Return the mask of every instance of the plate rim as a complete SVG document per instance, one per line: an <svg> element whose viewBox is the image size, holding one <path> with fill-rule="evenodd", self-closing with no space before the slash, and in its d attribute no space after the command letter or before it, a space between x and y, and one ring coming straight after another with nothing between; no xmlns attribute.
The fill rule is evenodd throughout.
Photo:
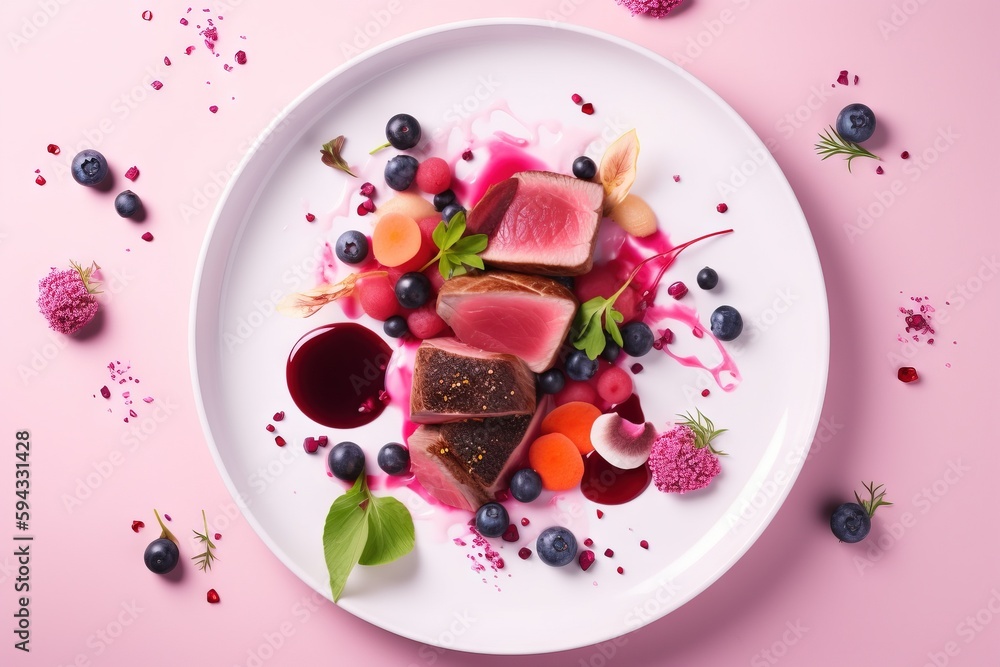
<svg viewBox="0 0 1000 667"><path fill-rule="evenodd" d="M741 115L713 89L682 67L655 51L614 34L579 25L525 17L498 17L458 21L426 28L400 35L346 61L318 79L288 103L263 129L242 159L223 190L205 231L194 272L188 324L189 362L195 404L204 436L217 471L244 518L271 553L307 587L313 588L309 582L312 578L273 541L254 515L224 464L203 400L198 350L199 309L207 260L225 208L234 188L273 128L285 122L295 110L330 82L358 65L408 43L451 32L504 26L554 29L604 41L649 59L680 77L727 115L748 137L771 156L765 143ZM816 266L821 289L819 309L823 321L816 324L823 335L820 344L822 353L821 376L817 378L818 391L812 414L802 416L808 424L808 441L803 443L802 454L786 471L790 477L762 513L758 525L749 532L741 545L692 591L677 598L677 604L662 614L652 618L635 628L615 628L611 632L593 636L584 645L577 641L549 646L542 650L478 651L473 648L460 648L456 650L486 655L538 655L584 647L639 631L666 617L708 589L736 564L759 539L783 505L800 474L819 426L828 386L831 346L828 290L814 235L796 194L783 170L775 160L780 186L789 198L808 233L809 261ZM354 606L348 599L334 604L354 616L390 633L421 643L438 646L413 631L383 623L376 616ZM330 601L329 591L319 591ZM449 650L453 646L439 646Z"/></svg>

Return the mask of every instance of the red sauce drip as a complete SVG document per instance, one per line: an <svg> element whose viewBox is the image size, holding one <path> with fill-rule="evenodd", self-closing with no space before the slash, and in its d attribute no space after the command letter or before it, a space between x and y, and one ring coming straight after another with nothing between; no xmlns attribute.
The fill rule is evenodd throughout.
<svg viewBox="0 0 1000 667"><path fill-rule="evenodd" d="M344 429L358 427L369 423L381 414L385 406L380 397L385 387L385 371L392 351L381 337L363 326L352 323L338 323L324 326L308 332L295 344L289 356L286 369L286 381L293 401L307 417L327 427Z"/></svg>
<svg viewBox="0 0 1000 667"><path fill-rule="evenodd" d="M468 208L474 206L490 186L506 179L521 171L546 170L546 165L520 148L502 141L494 141L489 144L489 150L490 156L488 162L476 176L474 182L466 183L456 179L452 184L452 188L460 202Z"/></svg>
<svg viewBox="0 0 1000 667"><path fill-rule="evenodd" d="M638 497L650 483L651 473L646 463L636 469L626 470L614 467L596 452L592 452L585 460L585 468L581 488L583 495L592 502L609 505L624 504Z"/></svg>

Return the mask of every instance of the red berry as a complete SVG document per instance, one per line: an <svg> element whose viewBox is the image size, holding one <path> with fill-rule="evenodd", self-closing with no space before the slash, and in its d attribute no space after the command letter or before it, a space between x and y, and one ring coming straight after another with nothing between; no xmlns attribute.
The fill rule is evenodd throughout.
<svg viewBox="0 0 1000 667"><path fill-rule="evenodd" d="M212 604L219 603L221 598L214 588L207 591L207 601Z"/></svg>
<svg viewBox="0 0 1000 667"><path fill-rule="evenodd" d="M917 371L912 367L900 367L897 374L898 379L902 382L907 383L911 383L918 380L919 378Z"/></svg>
<svg viewBox="0 0 1000 667"><path fill-rule="evenodd" d="M425 160L419 165L416 176L417 187L423 192L430 194L437 194L447 189L451 183L451 174L450 169L446 161L438 157L432 157Z"/></svg>
<svg viewBox="0 0 1000 667"><path fill-rule="evenodd" d="M615 366L611 366L600 375L597 382L597 391L601 399L611 404L617 404L627 400L632 393L633 389L633 382L631 377L627 372L620 368Z"/></svg>
<svg viewBox="0 0 1000 667"><path fill-rule="evenodd" d="M526 547L522 547L518 552L519 557L523 560L528 559L531 555L531 550Z"/></svg>
<svg viewBox="0 0 1000 667"><path fill-rule="evenodd" d="M903 159L908 159L910 156L908 151L903 151L900 156L902 160Z"/></svg>
<svg viewBox="0 0 1000 667"><path fill-rule="evenodd" d="M582 96L578 94L574 93L575 94L572 94L571 98L574 103L578 105L582 104L583 100Z"/></svg>

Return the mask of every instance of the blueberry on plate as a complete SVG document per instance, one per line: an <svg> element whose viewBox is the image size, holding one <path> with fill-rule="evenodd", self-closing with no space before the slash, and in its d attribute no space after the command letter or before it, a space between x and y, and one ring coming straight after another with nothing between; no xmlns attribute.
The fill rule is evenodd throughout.
<svg viewBox="0 0 1000 667"><path fill-rule="evenodd" d="M438 212L442 212L445 207L456 202L456 194L451 189L447 189L433 196L433 205Z"/></svg>
<svg viewBox="0 0 1000 667"><path fill-rule="evenodd" d="M328 464L333 475L339 479L353 483L365 470L365 456L363 450L356 443L344 441L333 446L328 455Z"/></svg>
<svg viewBox="0 0 1000 667"><path fill-rule="evenodd" d="M465 208L454 202L444 207L441 211L443 221L450 222L452 218L460 212L466 212Z"/></svg>
<svg viewBox="0 0 1000 667"><path fill-rule="evenodd" d="M731 306L724 305L715 309L710 318L710 325L713 335L720 340L725 341L732 341L740 335L743 329L743 322L742 317L738 310Z"/></svg>
<svg viewBox="0 0 1000 667"><path fill-rule="evenodd" d="M116 196L114 203L116 212L123 218L132 218L141 210L141 202L138 196L130 190L125 190Z"/></svg>
<svg viewBox="0 0 1000 667"><path fill-rule="evenodd" d="M618 344L609 334L605 333L605 346L603 351L601 352L600 356L607 361L612 363L616 361L622 350L622 348Z"/></svg>
<svg viewBox="0 0 1000 667"><path fill-rule="evenodd" d="M541 392L547 394L555 394L561 391L565 385L565 375L561 370L554 368L537 374L537 383Z"/></svg>
<svg viewBox="0 0 1000 667"><path fill-rule="evenodd" d="M634 357L639 357L648 353L653 348L654 337L653 333L649 326L642 322L630 322L620 329L623 342L622 349L628 355Z"/></svg>
<svg viewBox="0 0 1000 667"><path fill-rule="evenodd" d="M350 230L342 233L338 238L335 245L335 253L338 258L345 263L354 265L362 262L367 258L369 250L369 245L367 237L361 232L356 230Z"/></svg>
<svg viewBox="0 0 1000 667"><path fill-rule="evenodd" d="M475 516L475 522L477 530L485 537L499 537L505 532L509 525L509 517L507 511L500 503L494 502L490 502L480 507Z"/></svg>
<svg viewBox="0 0 1000 667"><path fill-rule="evenodd" d="M383 329L386 334L387 335L393 338L400 338L404 336L408 333L408 325L406 319L399 315L394 315L386 320L383 324Z"/></svg>
<svg viewBox="0 0 1000 667"><path fill-rule="evenodd" d="M536 543L536 551L540 559L548 565L556 567L564 566L573 561L577 553L577 542L575 536L566 528L559 526L555 526L546 529L538 537Z"/></svg>
<svg viewBox="0 0 1000 667"><path fill-rule="evenodd" d="M397 155L389 160L386 164L384 171L384 178L387 185L392 189L398 191L406 191L411 185L415 177L419 164L417 160L413 157L408 155Z"/></svg>
<svg viewBox="0 0 1000 667"><path fill-rule="evenodd" d="M836 123L837 133L845 140L856 143L864 142L872 136L876 127L876 117L870 108L863 104L855 103L847 106L839 113Z"/></svg>
<svg viewBox="0 0 1000 667"><path fill-rule="evenodd" d="M566 374L570 379L578 381L586 381L592 378L596 373L598 368L598 364L596 360L591 360L585 352L581 350L572 350L567 357L565 364Z"/></svg>
<svg viewBox="0 0 1000 667"><path fill-rule="evenodd" d="M102 183L109 173L109 166L104 156L96 150L87 149L76 154L71 163L71 175L77 183L87 186L96 186Z"/></svg>
<svg viewBox="0 0 1000 667"><path fill-rule="evenodd" d="M385 134L390 145L399 150L406 150L412 148L418 144L421 137L421 128L419 122L412 116L408 114L396 114L389 119L386 126Z"/></svg>
<svg viewBox="0 0 1000 667"><path fill-rule="evenodd" d="M572 168L572 173L576 178L584 180L591 180L597 175L597 166L593 159L586 156L580 156L573 161Z"/></svg>
<svg viewBox="0 0 1000 667"><path fill-rule="evenodd" d="M542 481L538 473L534 470L530 468L524 468L515 472L511 479L509 486L510 493L514 498L520 502L526 503L531 502L538 498L542 490Z"/></svg>
<svg viewBox="0 0 1000 667"><path fill-rule="evenodd" d="M713 269L706 266L697 275L696 281L699 287L704 290L712 290L718 285L719 279L718 273Z"/></svg>
<svg viewBox="0 0 1000 667"><path fill-rule="evenodd" d="M176 566L179 560L179 550L176 544L171 540L165 537L161 537L151 542L146 548L144 552L144 561L147 568L152 572L159 574L166 574L172 571Z"/></svg>
<svg viewBox="0 0 1000 667"><path fill-rule="evenodd" d="M404 274L398 279L394 289L397 300L404 308L411 309L418 308L426 303L430 297L432 286L426 275L420 272L409 272Z"/></svg>
<svg viewBox="0 0 1000 667"><path fill-rule="evenodd" d="M377 458L378 467L388 474L395 476L404 475L409 471L410 465L410 457L408 449L399 443L386 443L379 451Z"/></svg>

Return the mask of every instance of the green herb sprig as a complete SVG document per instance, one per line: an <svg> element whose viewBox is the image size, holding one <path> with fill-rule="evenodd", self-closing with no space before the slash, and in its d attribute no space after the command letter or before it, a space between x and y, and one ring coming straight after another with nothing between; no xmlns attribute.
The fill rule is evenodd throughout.
<svg viewBox="0 0 1000 667"><path fill-rule="evenodd" d="M707 234L675 247L666 252L654 255L641 261L632 271L619 289L608 298L597 296L582 304L576 314L572 328L572 344L576 348L584 351L590 359L596 359L604 349L606 344L605 331L620 347L623 343L618 325L624 320L623 314L613 307L617 299L631 283L644 265L653 260L661 258L670 258L669 262L661 269L661 273L669 267L675 257L687 247L699 241L715 236L733 232L732 228Z"/></svg>
<svg viewBox="0 0 1000 667"><path fill-rule="evenodd" d="M349 576L355 565L378 565L393 561L411 552L415 542L414 525L410 513L402 503L391 497L377 497L371 494L367 484L365 474L361 474L351 489L334 501L327 516L323 533L324 554L329 574L332 595L335 602L339 600Z"/></svg>
<svg viewBox="0 0 1000 667"><path fill-rule="evenodd" d="M851 171L851 161L856 158L863 157L878 160L882 159L857 144L843 139L831 125L825 132L819 134L820 141L813 146L823 161L835 155L846 155L848 170Z"/></svg>
<svg viewBox="0 0 1000 667"><path fill-rule="evenodd" d="M483 260L477 255L486 249L488 242L488 236L484 234L475 234L463 237L466 230L466 216L464 212L458 212L446 223L442 220L432 232L432 239L440 251L420 269L422 271L437 262L442 276L446 279L467 273L468 268L484 269Z"/></svg>
<svg viewBox="0 0 1000 667"><path fill-rule="evenodd" d="M204 533L193 530L197 540L205 546L205 551L191 558L196 561L199 569L206 572L211 569L212 563L218 559L214 552L217 547L210 538L205 511L202 510Z"/></svg>
<svg viewBox="0 0 1000 667"><path fill-rule="evenodd" d="M356 176L351 170L347 162L342 156L342 150L347 138L341 135L322 145L321 152L321 159L324 164L332 168L340 170L355 178Z"/></svg>
<svg viewBox="0 0 1000 667"><path fill-rule="evenodd" d="M677 423L691 429L695 436L694 448L708 448L711 453L718 455L727 455L723 451L715 449L712 445L713 439L729 429L716 429L714 423L696 408L696 416L692 416L689 412L682 415L676 415L683 419Z"/></svg>
<svg viewBox="0 0 1000 667"><path fill-rule="evenodd" d="M885 492L884 485L875 486L874 482L867 484L863 484L865 488L870 494L870 498L866 500L861 499L857 492L854 493L857 501L864 509L870 518L873 516L877 508L881 506L889 506L894 504L884 500Z"/></svg>

